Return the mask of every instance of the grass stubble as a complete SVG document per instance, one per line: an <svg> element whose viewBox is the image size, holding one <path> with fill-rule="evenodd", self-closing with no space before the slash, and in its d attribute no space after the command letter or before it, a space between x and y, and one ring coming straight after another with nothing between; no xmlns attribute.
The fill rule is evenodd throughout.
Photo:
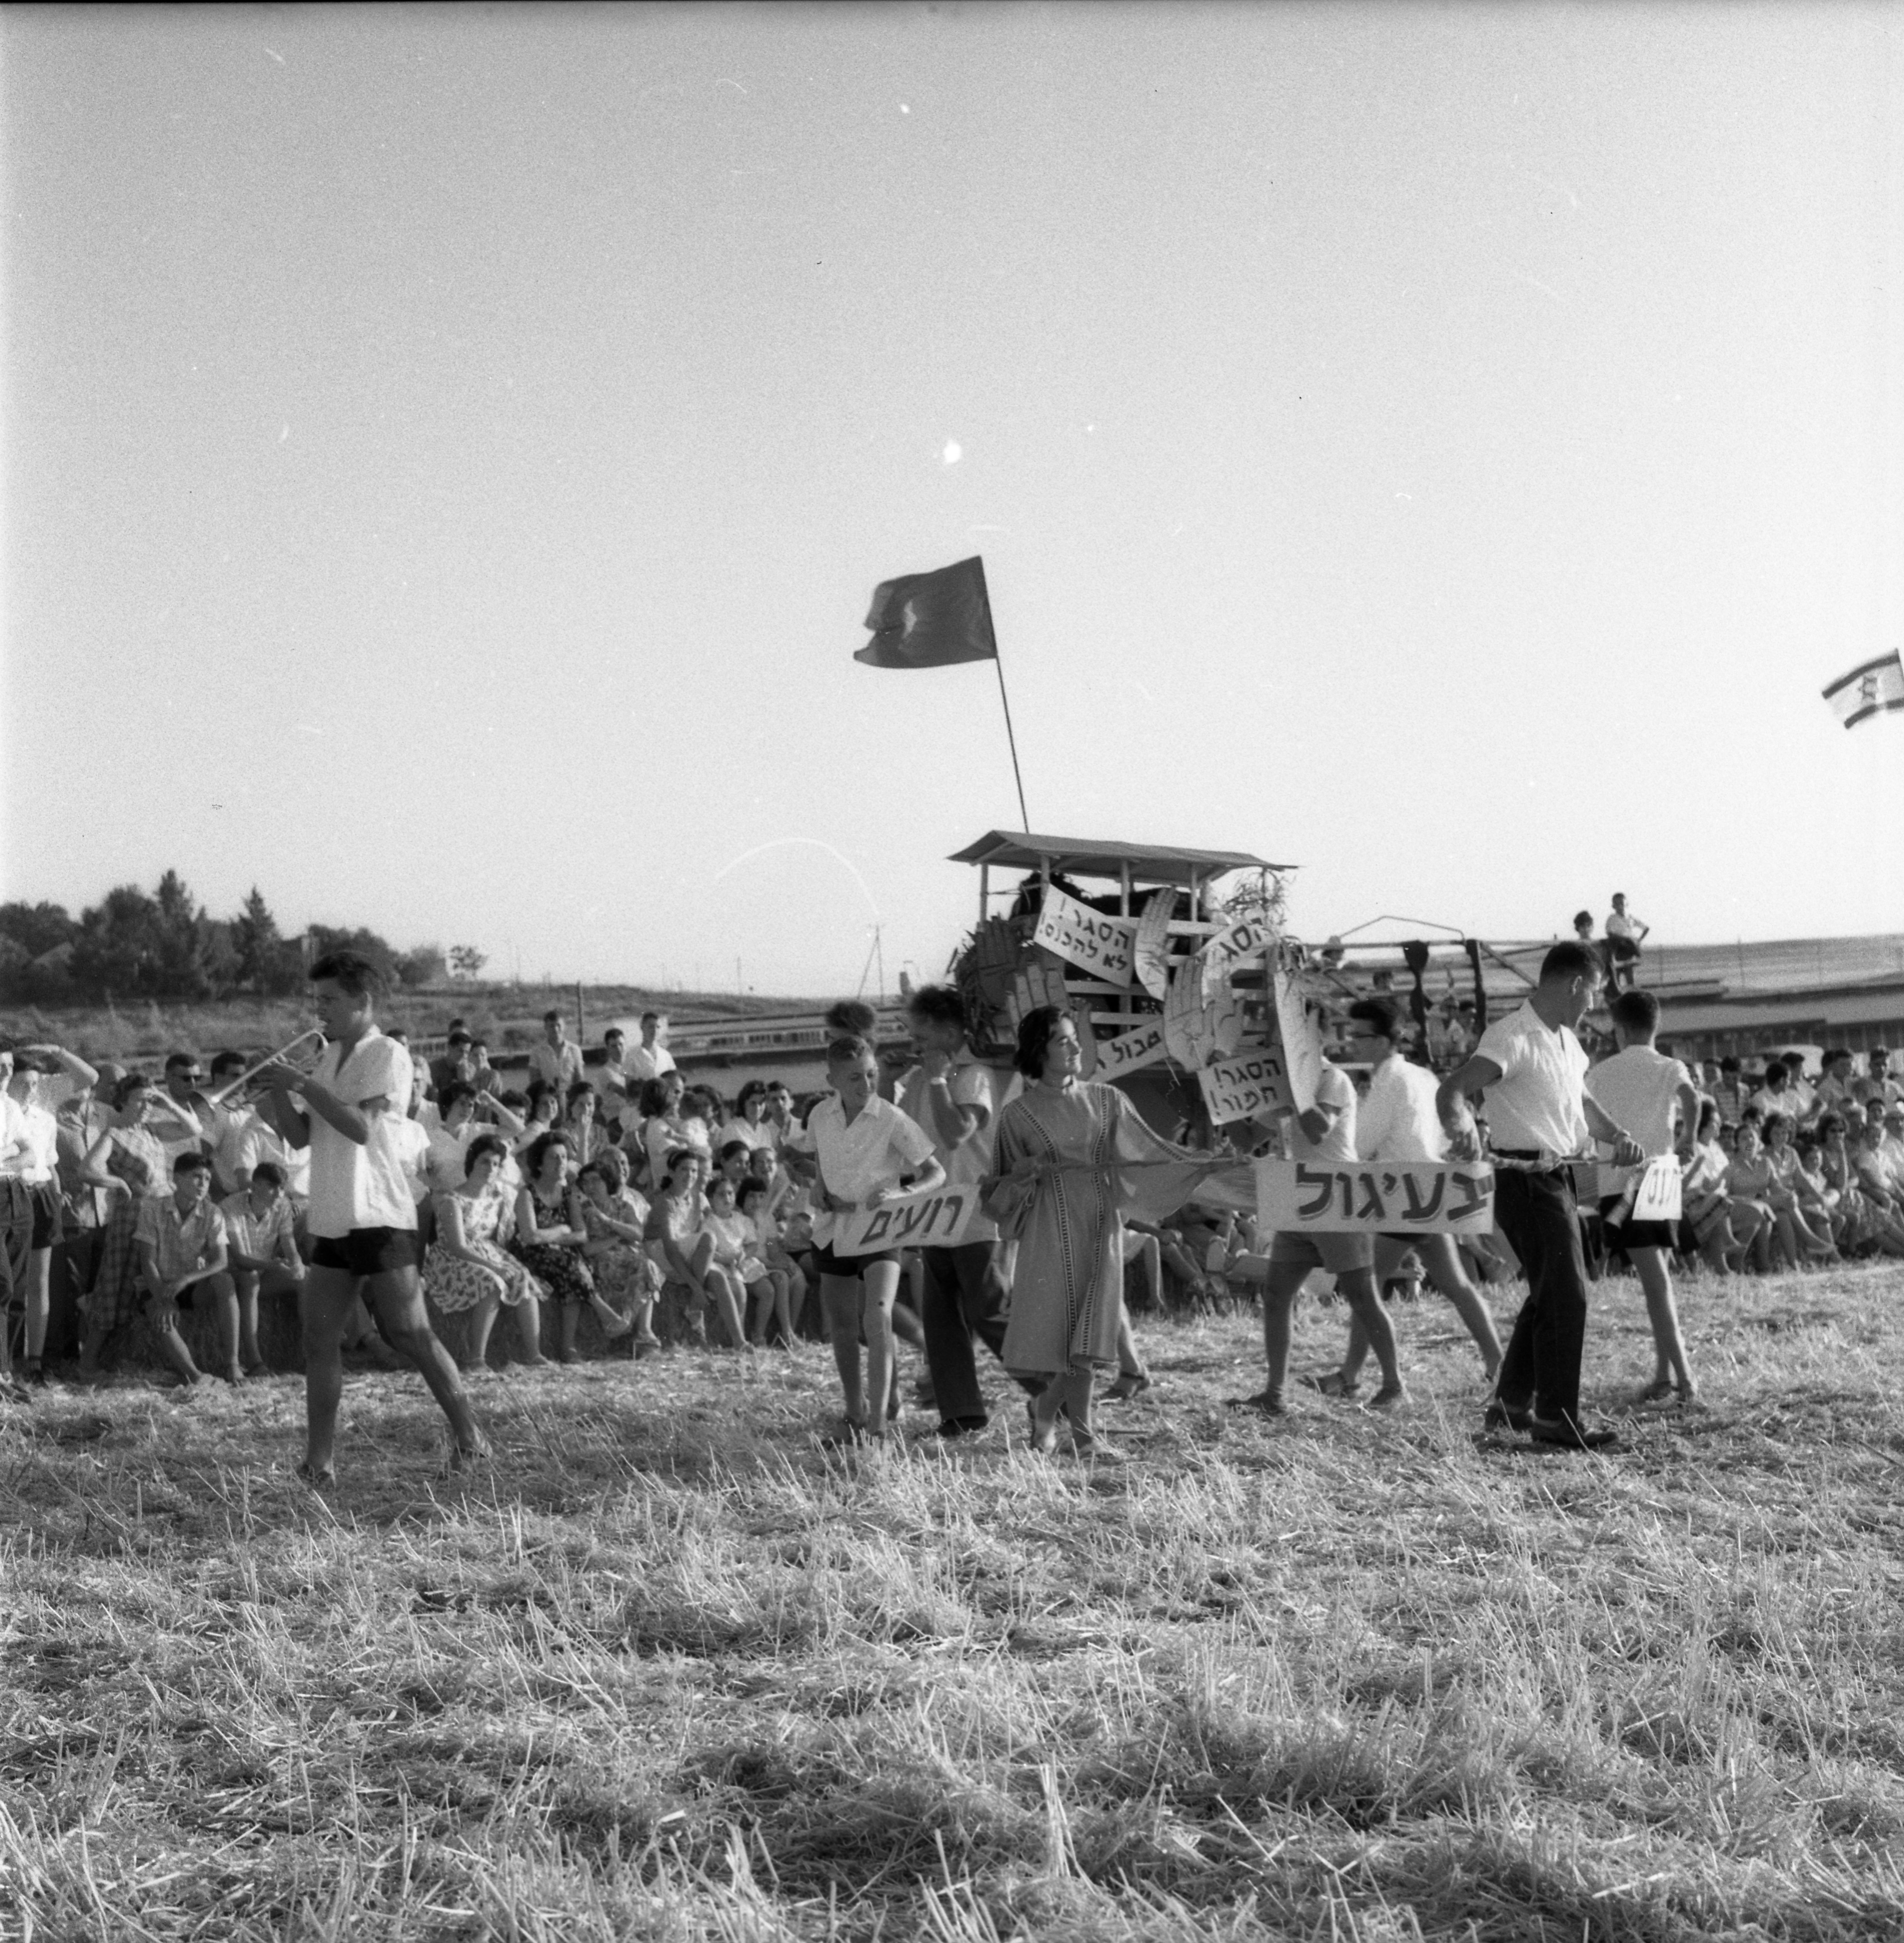
<svg viewBox="0 0 1904 1943"><path fill-rule="evenodd" d="M834 1389L823 1349L765 1355L756 1372L706 1353L477 1380L498 1462L471 1478L447 1475L439 1419L415 1379L358 1376L346 1391L342 1488L327 1500L294 1482L302 1401L297 1379L184 1396L127 1383L0 1417L0 1934L9 1938L1834 1938L1904 1935L1904 1674L1899 1653L1904 1274L1863 1269L1689 1292L1688 1329L1712 1410L1637 1421L1617 1460L1476 1448L1479 1371L1437 1303L1404 1311L1402 1331L1421 1405L1392 1422L1314 1400L1283 1424L1234 1422L1221 1398L1259 1380L1252 1315L1148 1327L1157 1391L1113 1423L1130 1462L1094 1469L1026 1456L1002 1381L992 1430L947 1452L921 1435L887 1458L841 1462L817 1446ZM1651 1367L1636 1285L1603 1288L1590 1343L1590 1396L1614 1395ZM1342 1312L1305 1308L1298 1364L1333 1359Z"/></svg>

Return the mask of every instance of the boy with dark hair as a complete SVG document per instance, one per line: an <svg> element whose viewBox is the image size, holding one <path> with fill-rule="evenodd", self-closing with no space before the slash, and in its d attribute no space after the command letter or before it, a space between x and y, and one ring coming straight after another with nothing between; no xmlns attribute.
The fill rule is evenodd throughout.
<svg viewBox="0 0 1904 1943"><path fill-rule="evenodd" d="M228 1238L222 1213L210 1199L213 1172L209 1159L201 1152L185 1152L179 1155L173 1165L173 1192L170 1199L155 1194L141 1204L135 1233L148 1325L162 1358L189 1386L202 1377L177 1327L179 1298L188 1290L202 1288L216 1310L227 1380L238 1385L245 1380L240 1359L238 1306L235 1287L228 1272Z"/></svg>
<svg viewBox="0 0 1904 1943"><path fill-rule="evenodd" d="M1609 1008L1620 1051L1587 1073L1585 1093L1632 1134L1649 1159L1677 1152L1683 1169L1694 1159L1700 1112L1699 1096L1685 1065L1655 1048L1660 1005L1653 993L1635 989L1620 993ZM1677 1240L1668 1222L1633 1220L1630 1212L1641 1173L1631 1170L1599 1203L1603 1226L1632 1260L1645 1295L1656 1352L1656 1371L1639 1398L1644 1402L1663 1401L1676 1391L1681 1404L1693 1404L1697 1394L1678 1319L1670 1274L1670 1257Z"/></svg>
<svg viewBox="0 0 1904 1943"><path fill-rule="evenodd" d="M357 1294L365 1294L388 1342L418 1367L449 1422L454 1441L453 1466L458 1469L487 1453L454 1361L431 1331L419 1285L416 1211L403 1143L394 1130L406 1112L413 1086L409 1054L377 1028L373 1015L378 974L360 954L342 950L322 956L309 969L311 999L328 1043L313 1074L276 1062L259 1076L268 1089L264 1111L290 1145L311 1150L311 1193L306 1228L314 1244L303 1303L308 1447L299 1475L317 1487L335 1484L334 1444L342 1383L341 1335Z"/></svg>
<svg viewBox="0 0 1904 1943"><path fill-rule="evenodd" d="M918 1060L900 1083L896 1104L927 1134L945 1171L946 1189L967 1194L976 1207L982 1179L990 1171L997 1116L1005 1100L997 1075L976 1057L967 1041L964 1005L955 987L927 985L913 993L908 1008ZM1001 1354L1006 1328L1007 1290L996 1266L997 1229L983 1214L973 1214L959 1244L921 1248L924 1285L921 1320L928 1374L941 1437L950 1439L983 1429L989 1420L973 1349L975 1337L996 1356ZM1035 1392L1042 1385L1029 1381L1023 1386Z"/></svg>

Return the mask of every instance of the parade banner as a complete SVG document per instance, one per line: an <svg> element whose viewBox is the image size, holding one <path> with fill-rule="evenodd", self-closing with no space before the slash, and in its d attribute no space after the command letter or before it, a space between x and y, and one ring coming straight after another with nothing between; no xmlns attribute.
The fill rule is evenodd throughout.
<svg viewBox="0 0 1904 1943"><path fill-rule="evenodd" d="M1301 986L1279 968L1273 972L1274 1000L1279 1034L1284 1057L1292 1103L1298 1113L1314 1108L1323 1064L1321 1038L1315 1019L1305 1004Z"/></svg>
<svg viewBox="0 0 1904 1943"><path fill-rule="evenodd" d="M1136 921L1093 910L1052 886L1045 888L1032 943L1111 984L1127 987L1133 982Z"/></svg>
<svg viewBox="0 0 1904 1943"><path fill-rule="evenodd" d="M1262 1048L1228 1058L1220 1058L1197 1075L1210 1119L1216 1125L1268 1116L1292 1105L1287 1073L1280 1048Z"/></svg>
<svg viewBox="0 0 1904 1943"><path fill-rule="evenodd" d="M900 1248L953 1246L964 1241L978 1210L979 1194L975 1188L942 1189L925 1196L897 1197L870 1211L862 1208L835 1217L831 1249L839 1257L856 1256Z"/></svg>
<svg viewBox="0 0 1904 1943"><path fill-rule="evenodd" d="M1494 1174L1485 1163L1360 1162L1265 1160L1255 1162L1259 1221L1264 1230L1282 1232L1468 1233L1493 1232Z"/></svg>
<svg viewBox="0 0 1904 1943"><path fill-rule="evenodd" d="M1159 1015L1136 1029L1111 1039L1096 1041L1097 1078L1108 1082L1164 1060L1167 1054L1164 1023Z"/></svg>

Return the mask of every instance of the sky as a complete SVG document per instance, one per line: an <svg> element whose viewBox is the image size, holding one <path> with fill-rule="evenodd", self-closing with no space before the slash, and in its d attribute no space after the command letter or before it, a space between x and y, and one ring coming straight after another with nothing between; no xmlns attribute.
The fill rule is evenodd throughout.
<svg viewBox="0 0 1904 1943"><path fill-rule="evenodd" d="M1365 6L31 10L0 17L4 192L4 668L0 895L81 906L174 867L216 916L259 886L282 925L367 925L400 945L474 944L497 972L814 994L857 990L878 935L887 981L937 975L977 911L977 873L943 860L989 828L1020 827L998 692L1007 684L1034 830L1246 851L1294 864L1292 926L1316 938L1394 913L1498 938L1558 935L1621 889L1663 943L1904 930L1904 715L1842 730L1819 690L1904 639L1904 9L1895 5ZM936 671L874 671L852 661L875 583L981 554L1001 658Z"/></svg>

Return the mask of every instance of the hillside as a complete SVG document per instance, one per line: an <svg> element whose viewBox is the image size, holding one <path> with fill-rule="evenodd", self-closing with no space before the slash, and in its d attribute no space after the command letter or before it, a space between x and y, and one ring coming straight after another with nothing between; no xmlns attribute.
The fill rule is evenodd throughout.
<svg viewBox="0 0 1904 1943"><path fill-rule="evenodd" d="M276 999L235 999L195 1004L116 1005L17 1005L0 1008L0 1033L19 1039L60 1042L85 1056L146 1060L181 1048L207 1057L222 1048L264 1049L284 1044L311 1026L311 1014L301 997ZM576 987L495 982L393 993L379 1008L382 1024L406 1027L415 1038L439 1036L458 1017L496 1051L528 1046L541 1036L542 1014L550 1008L561 1008L574 1030L577 1010ZM593 1043L606 1022L655 1008L679 1023L817 1008L830 999L667 991L638 986L597 985L581 987L581 1009L587 1040Z"/></svg>

